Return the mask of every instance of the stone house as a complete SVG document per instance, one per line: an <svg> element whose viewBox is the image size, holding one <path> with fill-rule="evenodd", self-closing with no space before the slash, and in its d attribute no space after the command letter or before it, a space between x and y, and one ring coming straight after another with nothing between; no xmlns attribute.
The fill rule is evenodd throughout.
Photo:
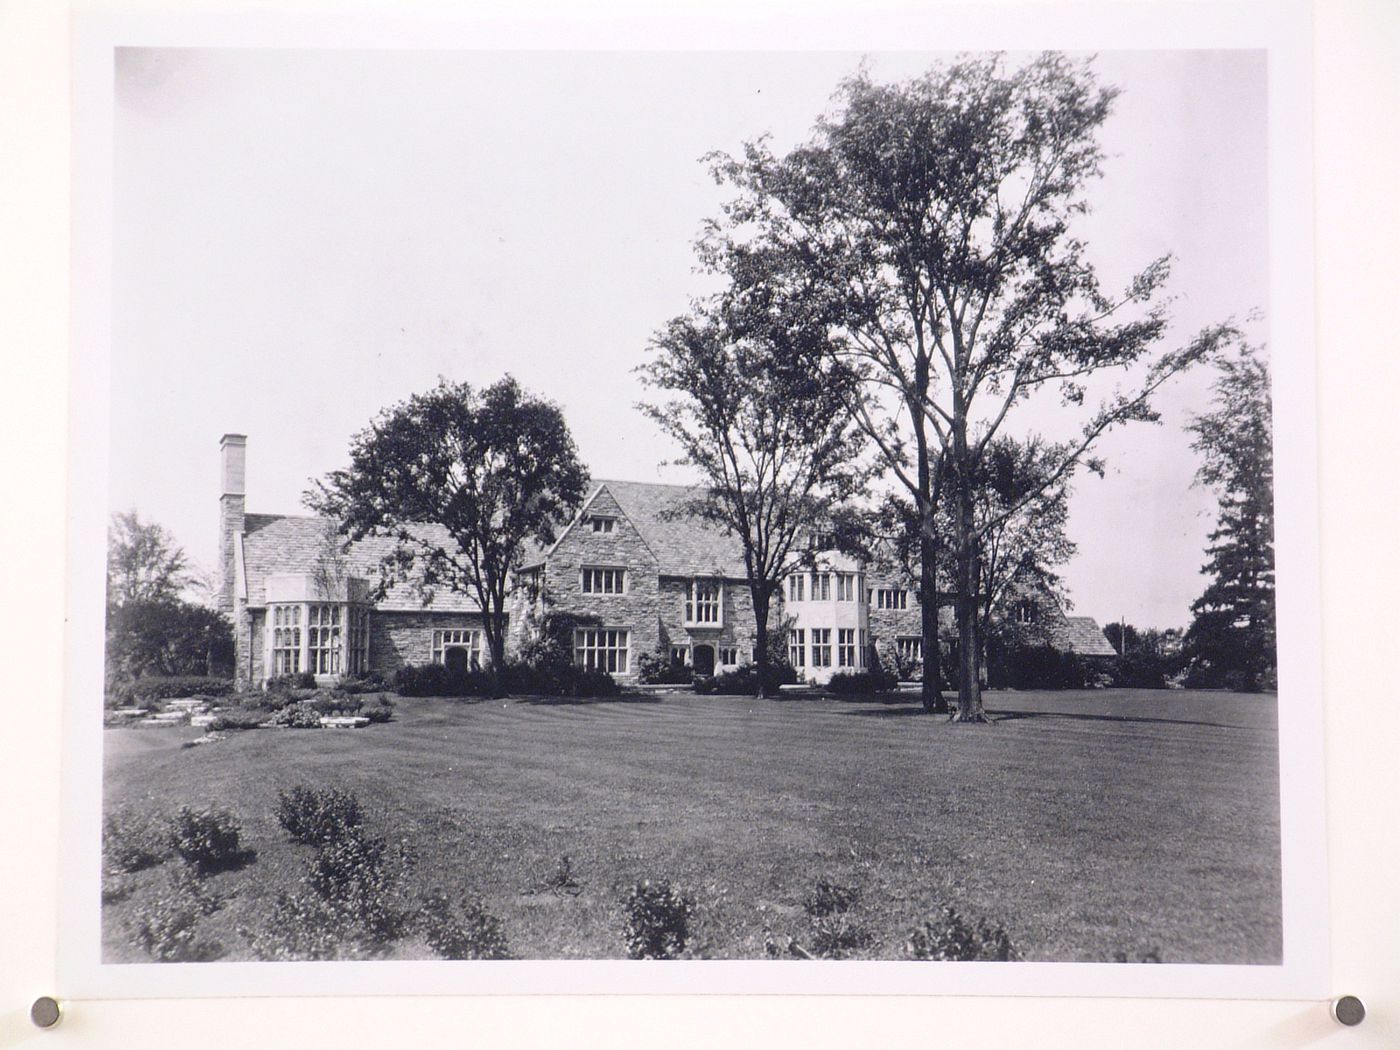
<svg viewBox="0 0 1400 1050"><path fill-rule="evenodd" d="M706 675L752 662L757 633L740 542L687 510L693 487L608 480L596 482L579 512L548 549L528 551L517 572L507 628L508 651L518 651L549 612L574 616L573 650L576 663L608 671L621 681L636 681L643 653ZM331 521L317 517L253 514L245 511L246 436L229 433L221 441L220 554L220 607L234 625L238 683L257 684L277 675L311 672L322 683L369 670L388 674L407 664L439 663L460 668L479 667L487 658L480 608L471 597L442 589L428 593L410 578L375 598L379 561L394 548L391 539L371 538L344 546ZM889 670L921 658L920 615L916 590L897 574L867 568L845 554L811 553L795 564L770 612L770 634L786 640L789 659L805 680L823 682L835 673L867 670L876 658ZM1084 645L1097 628L1087 617L1085 624L1061 631L1066 646Z"/></svg>

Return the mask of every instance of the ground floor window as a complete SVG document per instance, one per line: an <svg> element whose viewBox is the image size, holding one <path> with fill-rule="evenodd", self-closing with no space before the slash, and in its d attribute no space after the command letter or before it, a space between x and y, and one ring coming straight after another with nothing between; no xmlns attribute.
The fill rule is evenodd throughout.
<svg viewBox="0 0 1400 1050"><path fill-rule="evenodd" d="M612 673L627 673L629 668L630 631L626 629L606 628L576 629L575 636L575 663L580 666Z"/></svg>
<svg viewBox="0 0 1400 1050"><path fill-rule="evenodd" d="M789 662L795 668L805 667L805 629L794 628L789 630Z"/></svg>
<svg viewBox="0 0 1400 1050"><path fill-rule="evenodd" d="M307 633L308 643L308 669L311 673L321 675L339 674L341 669L341 606L333 604L313 604L308 607Z"/></svg>
<svg viewBox="0 0 1400 1050"><path fill-rule="evenodd" d="M447 664L449 651L459 650L464 652L466 666L472 671L481 670L481 633L478 629L435 629L433 635L432 662L438 664Z"/></svg>
<svg viewBox="0 0 1400 1050"><path fill-rule="evenodd" d="M918 637L899 637L895 639L896 653L899 660L912 663L922 661L922 639Z"/></svg>
<svg viewBox="0 0 1400 1050"><path fill-rule="evenodd" d="M719 665L728 667L737 666L738 662L738 651L737 647L729 646L720 646L718 649L718 661Z"/></svg>
<svg viewBox="0 0 1400 1050"><path fill-rule="evenodd" d="M362 674L368 671L368 610L362 607L351 605L348 610L348 671L353 674Z"/></svg>
<svg viewBox="0 0 1400 1050"><path fill-rule="evenodd" d="M837 649L838 665L842 667L857 667L856 652L856 630L843 628L838 630L838 645Z"/></svg>
<svg viewBox="0 0 1400 1050"><path fill-rule="evenodd" d="M831 629L827 628L813 628L811 632L812 636L812 667L830 667L832 662Z"/></svg>
<svg viewBox="0 0 1400 1050"><path fill-rule="evenodd" d="M272 608L272 633L273 675L283 675L301 673L301 605L277 605Z"/></svg>
<svg viewBox="0 0 1400 1050"><path fill-rule="evenodd" d="M687 666L690 661L690 655L688 646L670 646L670 663L672 667L680 667Z"/></svg>

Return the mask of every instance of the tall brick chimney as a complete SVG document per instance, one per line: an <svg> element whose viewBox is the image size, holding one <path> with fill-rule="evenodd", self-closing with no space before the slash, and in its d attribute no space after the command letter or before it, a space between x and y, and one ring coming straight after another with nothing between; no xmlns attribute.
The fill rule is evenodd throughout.
<svg viewBox="0 0 1400 1050"><path fill-rule="evenodd" d="M226 433L221 439L221 482L219 540L220 571L219 608L236 623L235 550L235 537L245 531L245 499L246 435Z"/></svg>

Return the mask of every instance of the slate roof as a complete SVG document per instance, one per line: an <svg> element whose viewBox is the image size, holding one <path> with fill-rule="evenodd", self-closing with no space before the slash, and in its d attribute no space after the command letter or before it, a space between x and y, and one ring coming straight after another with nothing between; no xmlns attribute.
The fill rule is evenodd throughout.
<svg viewBox="0 0 1400 1050"><path fill-rule="evenodd" d="M313 572L323 551L330 520L318 517L250 514L245 514L244 561L249 606L265 605L265 580L271 575ZM410 580L393 586L373 608L386 611L479 612L479 606L474 599L445 588L436 588L432 601L426 605ZM397 545L391 537L372 537L353 543L345 556L347 574L379 582L379 560ZM447 532L440 526L421 526L425 532L446 540Z"/></svg>
<svg viewBox="0 0 1400 1050"><path fill-rule="evenodd" d="M1051 639L1056 648L1070 651L1080 656L1097 657L1116 657L1117 653L1094 619L1087 616L1070 616L1048 626Z"/></svg>

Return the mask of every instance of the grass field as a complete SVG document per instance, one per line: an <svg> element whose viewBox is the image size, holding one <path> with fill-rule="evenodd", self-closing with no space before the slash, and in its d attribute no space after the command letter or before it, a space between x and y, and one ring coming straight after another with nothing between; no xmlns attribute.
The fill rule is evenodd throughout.
<svg viewBox="0 0 1400 1050"><path fill-rule="evenodd" d="M955 726L899 701L766 700L680 695L579 704L509 701L400 700L394 722L353 731L249 730L194 749L179 746L200 732L192 729L115 729L105 732L105 804L166 813L183 804L221 804L237 813L256 861L208 880L229 902L200 923L235 958L251 957L236 929L264 922L275 892L292 886L305 867L306 848L289 844L273 816L278 791L302 783L355 790L367 806L369 830L406 844L415 861L410 891L474 892L503 923L513 955L536 958L623 957L619 898L639 878L670 878L697 899L695 953L712 958L762 958L765 926L776 936L803 936L802 901L819 877L860 889L854 916L874 937L858 956L902 959L911 929L943 902L1004 925L1027 960L1102 961L1155 949L1165 962L1270 963L1281 958L1280 877L1276 704L1272 696L1123 690L1074 693L989 693L994 726ZM132 893L104 908L104 956L110 961L144 960L128 931L129 916L166 876L159 867L134 876ZM576 897L536 891L568 854L581 887ZM432 957L425 944L411 937L394 946L394 957Z"/></svg>

